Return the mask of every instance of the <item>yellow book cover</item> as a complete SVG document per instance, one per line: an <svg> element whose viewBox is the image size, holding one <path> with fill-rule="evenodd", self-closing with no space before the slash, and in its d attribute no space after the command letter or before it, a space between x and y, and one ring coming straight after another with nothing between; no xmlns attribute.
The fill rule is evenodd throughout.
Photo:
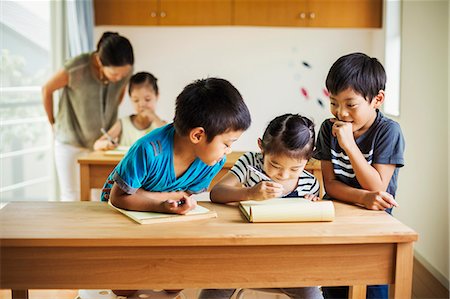
<svg viewBox="0 0 450 299"><path fill-rule="evenodd" d="M333 202L329 200L317 201L313 202L302 198L275 198L273 199L258 201L243 201L239 203L240 210L249 222L302 222L325 221L333 221L335 213Z"/></svg>
<svg viewBox="0 0 450 299"><path fill-rule="evenodd" d="M152 212L147 212L131 211L118 208L114 206L109 202L109 205L114 209L122 213L138 223L143 224L159 223L188 221L195 220L211 218L217 218L217 213L199 205L196 206L196 208L183 215L177 214L166 213Z"/></svg>

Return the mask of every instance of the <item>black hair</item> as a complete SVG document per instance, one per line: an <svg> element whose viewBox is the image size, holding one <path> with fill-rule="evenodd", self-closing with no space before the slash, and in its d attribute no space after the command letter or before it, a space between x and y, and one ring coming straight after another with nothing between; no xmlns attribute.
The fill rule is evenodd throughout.
<svg viewBox="0 0 450 299"><path fill-rule="evenodd" d="M335 95L348 88L350 88L364 97L367 101L371 102L374 97L378 94L380 90L385 90L386 78L386 73L381 63L376 58L372 58L362 53L352 53L341 57L334 63L330 69L326 79L326 86L329 92Z"/></svg>
<svg viewBox="0 0 450 299"><path fill-rule="evenodd" d="M100 60L103 66L112 66L116 67L134 64L134 58L133 49L131 44L128 39L120 35L116 32L104 32L98 43L96 52L98 53Z"/></svg>
<svg viewBox="0 0 450 299"><path fill-rule="evenodd" d="M159 89L157 84L157 80L158 80L153 74L146 72L138 72L131 77L129 83L128 92L130 96L132 91L137 85L150 85L153 89L156 95L160 94L159 93Z"/></svg>
<svg viewBox="0 0 450 299"><path fill-rule="evenodd" d="M196 127L200 127L204 128L209 143L214 139L214 137L228 131L245 131L251 125L251 119L249 111L239 92L231 83L226 80L218 78L208 78L195 81L185 87L176 100L176 104L174 122L174 127L179 135L186 136L190 130Z"/></svg>
<svg viewBox="0 0 450 299"><path fill-rule="evenodd" d="M313 122L309 118L296 114L292 114L288 113L277 117L270 122L265 131L262 138L262 149L265 154L278 155L286 155L293 158L300 159L305 159L309 160L312 156L315 138L315 131Z"/></svg>

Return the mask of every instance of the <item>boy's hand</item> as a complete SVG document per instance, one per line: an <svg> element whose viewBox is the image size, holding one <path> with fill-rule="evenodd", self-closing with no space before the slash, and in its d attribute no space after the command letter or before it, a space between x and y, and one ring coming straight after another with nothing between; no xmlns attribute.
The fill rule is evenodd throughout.
<svg viewBox="0 0 450 299"><path fill-rule="evenodd" d="M329 120L333 123L332 130L332 135L338 139L338 142L341 148L347 151L351 146L355 145L355 140L354 138L352 124L348 122L340 121L334 118Z"/></svg>
<svg viewBox="0 0 450 299"><path fill-rule="evenodd" d="M166 200L166 201L162 202L165 211L169 213L181 214L185 214L196 207L197 203L195 199L191 198L189 194L185 192L173 192L173 196L169 196L172 198Z"/></svg>
<svg viewBox="0 0 450 299"><path fill-rule="evenodd" d="M365 208L372 210L384 210L388 208L397 207L399 206L391 194L381 191L370 191L365 194L365 195L363 199L363 204Z"/></svg>
<svg viewBox="0 0 450 299"><path fill-rule="evenodd" d="M313 194L307 194L303 197L306 199L312 201L317 201L321 200L320 197L317 196Z"/></svg>
<svg viewBox="0 0 450 299"><path fill-rule="evenodd" d="M254 186L249 189L249 194L250 200L263 200L277 197L281 197L283 193L283 187L281 184L271 181L261 181L261 182Z"/></svg>

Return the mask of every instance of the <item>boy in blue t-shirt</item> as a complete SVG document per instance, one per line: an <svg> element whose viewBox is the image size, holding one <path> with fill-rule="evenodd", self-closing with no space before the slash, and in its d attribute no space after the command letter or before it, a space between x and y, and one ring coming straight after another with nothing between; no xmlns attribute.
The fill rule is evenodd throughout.
<svg viewBox="0 0 450 299"><path fill-rule="evenodd" d="M189 195L205 191L213 178L222 167L225 161L225 156L231 152L231 146L250 125L251 119L249 111L237 89L226 80L217 78L210 78L196 81L186 86L176 100L176 105L174 122L150 132L136 142L109 176L103 188L101 197L102 201L110 201L114 206L128 210L145 211L185 214L196 206L196 201Z"/></svg>
<svg viewBox="0 0 450 299"><path fill-rule="evenodd" d="M376 58L371 58L362 53L353 53L341 57L332 65L326 80L326 86L330 94L330 109L335 118L329 119L324 121L319 132L314 154L314 158L321 160L323 179L327 197L355 204L373 210L385 210L390 214L393 207L398 205L394 198L396 194L398 171L404 164L403 156L405 144L399 124L387 118L378 110L385 98L385 91L386 76L383 66ZM348 287L323 287L324 298L348 298ZM377 286L367 286L367 298L388 298L388 285Z"/></svg>
<svg viewBox="0 0 450 299"><path fill-rule="evenodd" d="M209 78L196 81L186 86L176 100L176 105L174 122L150 132L135 142L126 155L116 167L109 176L102 190L101 201L109 201L115 206L126 210L148 211L184 214L196 207L196 201L189 195L205 191L214 177L220 170L225 162L226 155L230 153L232 145L250 125L251 119L249 111L237 89L226 80L217 78ZM136 291L118 290L112 290L116 295L131 296ZM172 295L176 296L178 291L174 291Z"/></svg>

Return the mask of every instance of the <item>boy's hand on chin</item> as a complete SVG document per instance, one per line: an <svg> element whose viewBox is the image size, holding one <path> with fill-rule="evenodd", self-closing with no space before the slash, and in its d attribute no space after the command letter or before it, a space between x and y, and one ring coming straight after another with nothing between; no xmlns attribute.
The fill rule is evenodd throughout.
<svg viewBox="0 0 450 299"><path fill-rule="evenodd" d="M337 119L331 119L329 120L333 123L332 130L332 135L338 139L338 142L342 149L346 150L348 149L355 144L355 139L354 139L352 123L351 122L347 122L341 121Z"/></svg>

